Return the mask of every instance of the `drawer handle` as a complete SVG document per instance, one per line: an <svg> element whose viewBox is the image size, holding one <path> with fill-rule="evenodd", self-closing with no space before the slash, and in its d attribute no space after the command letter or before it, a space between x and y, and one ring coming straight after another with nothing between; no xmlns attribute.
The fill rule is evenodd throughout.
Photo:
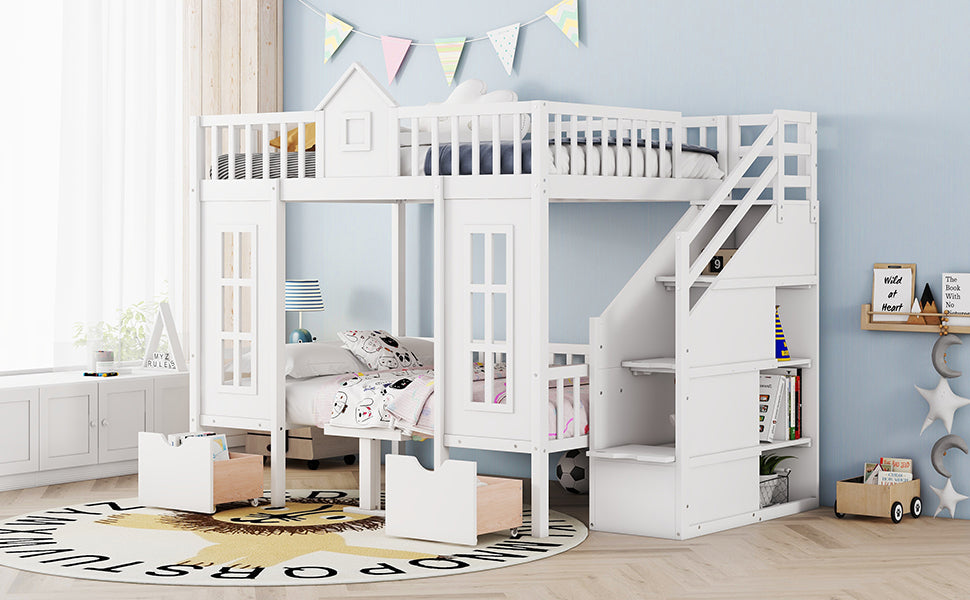
<svg viewBox="0 0 970 600"><path fill-rule="evenodd" d="M103 418L101 422L102 426L107 427L108 425L108 421L106 418L104 420Z"/></svg>
<svg viewBox="0 0 970 600"><path fill-rule="evenodd" d="M95 420L91 420L89 424L91 428L95 428L97 425L97 424Z"/></svg>

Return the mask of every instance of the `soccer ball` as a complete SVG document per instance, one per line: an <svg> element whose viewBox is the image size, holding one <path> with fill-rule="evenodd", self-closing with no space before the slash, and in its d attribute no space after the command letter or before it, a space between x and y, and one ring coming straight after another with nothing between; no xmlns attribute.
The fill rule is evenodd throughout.
<svg viewBox="0 0 970 600"><path fill-rule="evenodd" d="M572 493L581 494L587 493L589 489L589 461L583 449L574 449L566 452L560 459L556 468L556 475L560 483L564 489Z"/></svg>

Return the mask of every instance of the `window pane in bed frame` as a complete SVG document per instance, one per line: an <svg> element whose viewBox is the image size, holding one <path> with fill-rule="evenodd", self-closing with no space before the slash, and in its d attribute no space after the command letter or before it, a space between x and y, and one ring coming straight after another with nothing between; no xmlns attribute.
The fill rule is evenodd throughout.
<svg viewBox="0 0 970 600"><path fill-rule="evenodd" d="M240 279L252 279L252 274L253 248L251 232L240 232L239 237Z"/></svg>
<svg viewBox="0 0 970 600"><path fill-rule="evenodd" d="M507 295L504 293L492 293L492 323L493 329L491 337L493 342L503 342L507 341Z"/></svg>
<svg viewBox="0 0 970 600"><path fill-rule="evenodd" d="M234 257L234 237L232 232L223 232L222 236L223 240L222 244L223 252L222 269L223 267L223 278L234 278L234 266L235 262Z"/></svg>
<svg viewBox="0 0 970 600"><path fill-rule="evenodd" d="M222 379L223 385L232 385L234 380L235 370L234 344L232 340L223 340L222 344L223 366L224 364Z"/></svg>
<svg viewBox="0 0 970 600"><path fill-rule="evenodd" d="M223 295L222 310L223 315L222 324L223 322L222 330L225 332L231 332L235 330L234 317L234 287L230 285L224 285L222 288Z"/></svg>
<svg viewBox="0 0 970 600"><path fill-rule="evenodd" d="M252 333L252 287L248 285L242 285L239 287L240 301L240 312L239 316L240 322L240 331L244 333Z"/></svg>
<svg viewBox="0 0 970 600"><path fill-rule="evenodd" d="M480 285L485 283L485 235L480 233L473 233L471 236L471 283L475 285Z"/></svg>
<svg viewBox="0 0 970 600"><path fill-rule="evenodd" d="M243 340L239 342L240 350L240 376L239 385L242 387L250 387L252 384L252 375L254 358L252 355L252 342L247 340Z"/></svg>
<svg viewBox="0 0 970 600"><path fill-rule="evenodd" d="M471 336L473 340L481 341L485 339L485 294L473 292L471 295Z"/></svg>
<svg viewBox="0 0 970 600"><path fill-rule="evenodd" d="M506 284L506 237L504 233L492 234L492 241L493 257L492 264L493 272L492 283L498 285L502 285Z"/></svg>

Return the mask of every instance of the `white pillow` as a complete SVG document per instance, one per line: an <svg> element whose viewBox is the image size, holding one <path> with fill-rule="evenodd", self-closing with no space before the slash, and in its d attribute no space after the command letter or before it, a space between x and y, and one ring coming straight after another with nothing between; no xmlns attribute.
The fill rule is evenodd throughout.
<svg viewBox="0 0 970 600"><path fill-rule="evenodd" d="M483 81L472 79L460 83L443 103L428 103L427 106L434 106L458 104L493 103L515 102L519 99L513 90L497 90L486 94L486 85ZM528 133L531 122L530 113L523 113L518 123L509 115L500 117L499 133L502 140L512 140L517 136L521 139ZM464 142L472 141L472 117L459 117L459 141ZM439 141L449 144L451 136L451 117L439 117L438 122ZM419 144L430 144L430 133L434 122L434 118L421 118L419 122L419 131L428 135L419 135ZM480 142L490 141L492 136L492 119L489 115L479 119ZM409 132L410 128L405 124L401 131ZM404 143L408 146L409 138L405 135Z"/></svg>
<svg viewBox="0 0 970 600"><path fill-rule="evenodd" d="M371 370L388 370L423 366L416 356L399 340L384 330L350 330L336 333L344 343L344 347Z"/></svg>
<svg viewBox="0 0 970 600"><path fill-rule="evenodd" d="M342 346L341 342L333 341L331 342L318 342L285 344L286 359L285 374L294 378L304 378L317 376L341 374L361 371L365 368L355 357L352 353Z"/></svg>
<svg viewBox="0 0 970 600"><path fill-rule="evenodd" d="M422 366L430 368L434 366L434 343L432 340L414 337L399 337L400 343L414 354Z"/></svg>

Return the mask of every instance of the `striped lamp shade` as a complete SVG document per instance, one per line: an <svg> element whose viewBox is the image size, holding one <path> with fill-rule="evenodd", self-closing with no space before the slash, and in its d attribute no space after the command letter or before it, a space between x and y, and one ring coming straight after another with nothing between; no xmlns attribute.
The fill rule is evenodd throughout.
<svg viewBox="0 0 970 600"><path fill-rule="evenodd" d="M285 280L285 310L290 311L320 311L324 310L323 299L318 279L304 279L300 280Z"/></svg>

